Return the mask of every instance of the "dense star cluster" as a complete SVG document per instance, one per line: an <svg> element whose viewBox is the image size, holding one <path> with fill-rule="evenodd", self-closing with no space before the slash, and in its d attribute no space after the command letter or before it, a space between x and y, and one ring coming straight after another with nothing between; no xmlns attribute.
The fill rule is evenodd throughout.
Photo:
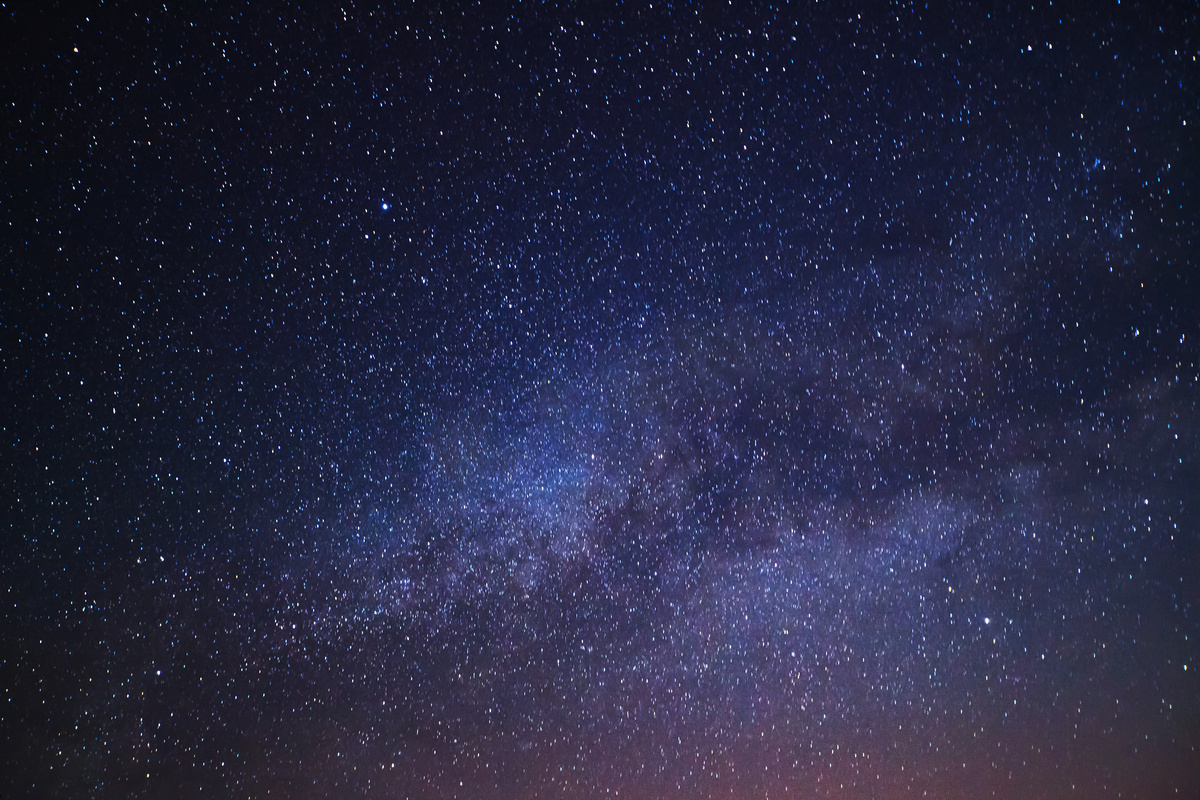
<svg viewBox="0 0 1200 800"><path fill-rule="evenodd" d="M887 3L589 5L418 3L398 9L356 4L10 4L0 9L0 327L4 524L0 545L0 794L7 797L558 798L1198 798L1200 789L1200 14L1194 4L1109 2L1000 8Z"/></svg>

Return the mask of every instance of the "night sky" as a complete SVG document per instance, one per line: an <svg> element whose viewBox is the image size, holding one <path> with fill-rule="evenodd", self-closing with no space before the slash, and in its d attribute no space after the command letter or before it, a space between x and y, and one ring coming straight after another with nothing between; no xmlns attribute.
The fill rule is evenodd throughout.
<svg viewBox="0 0 1200 800"><path fill-rule="evenodd" d="M927 8L921 3L562 5L187 3L4 4L0 82L0 796L41 798L779 798L1200 798L1200 9L1194 3L1091 3Z"/></svg>

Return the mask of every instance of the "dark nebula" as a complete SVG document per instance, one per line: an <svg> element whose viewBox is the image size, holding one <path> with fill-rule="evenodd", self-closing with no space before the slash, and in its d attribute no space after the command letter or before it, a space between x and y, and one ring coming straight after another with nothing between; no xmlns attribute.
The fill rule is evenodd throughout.
<svg viewBox="0 0 1200 800"><path fill-rule="evenodd" d="M26 798L956 798L1200 798L1200 11L1194 3L1092 3L930 8L918 3L477 5L21 3L0 7L0 347L4 530L0 542L0 796Z"/></svg>

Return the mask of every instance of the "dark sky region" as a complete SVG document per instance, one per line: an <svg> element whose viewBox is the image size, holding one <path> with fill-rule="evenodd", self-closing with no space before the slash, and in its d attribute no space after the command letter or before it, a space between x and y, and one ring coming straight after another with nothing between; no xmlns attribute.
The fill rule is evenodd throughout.
<svg viewBox="0 0 1200 800"><path fill-rule="evenodd" d="M778 799L1200 798L1200 195L1200 12L1194 2L1084 3L511 4L7 3L0 7L0 412L3 528L0 537L0 795L6 798Z"/></svg>

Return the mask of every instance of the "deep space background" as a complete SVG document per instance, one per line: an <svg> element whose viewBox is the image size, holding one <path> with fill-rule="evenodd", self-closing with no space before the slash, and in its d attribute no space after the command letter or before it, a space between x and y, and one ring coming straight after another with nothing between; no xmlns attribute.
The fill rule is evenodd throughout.
<svg viewBox="0 0 1200 800"><path fill-rule="evenodd" d="M4 797L757 798L1200 798L1200 236L1200 14L1195 3L1067 3L556 4L6 3L0 7L0 491L0 792Z"/></svg>

